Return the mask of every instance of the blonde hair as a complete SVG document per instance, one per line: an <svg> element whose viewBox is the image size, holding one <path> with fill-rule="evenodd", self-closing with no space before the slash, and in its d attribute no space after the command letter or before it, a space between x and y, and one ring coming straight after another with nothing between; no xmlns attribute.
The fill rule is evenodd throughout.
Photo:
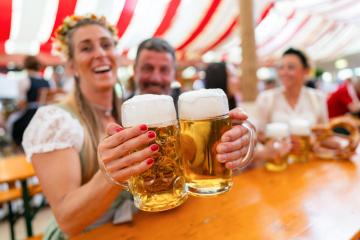
<svg viewBox="0 0 360 240"><path fill-rule="evenodd" d="M84 15L74 15L66 17L61 25L55 31L53 40L52 51L54 54L59 55L65 59L72 59L73 55L72 36L75 31L79 28L86 25L97 25L101 26L109 31L113 38L114 43L116 44L118 40L117 34L117 30L114 25L109 23L103 15L99 17L94 14L88 14Z"/></svg>
<svg viewBox="0 0 360 240"><path fill-rule="evenodd" d="M82 181L83 184L89 181L98 169L97 148L101 136L105 130L98 115L96 113L91 105L87 101L81 91L79 78L75 76L75 88L72 94L66 99L64 103L72 113L76 115L84 128L84 142L81 153ZM68 59L72 59L73 57L72 36L75 31L83 26L95 24L103 27L109 30L115 42L117 38L115 27L108 23L104 17L98 17L92 14L91 15L79 16L71 16L66 18L61 26L56 30L53 44L59 53L63 54ZM113 102L112 104L113 108L112 115L116 122L120 122L120 108L121 102L118 98L113 88Z"/></svg>

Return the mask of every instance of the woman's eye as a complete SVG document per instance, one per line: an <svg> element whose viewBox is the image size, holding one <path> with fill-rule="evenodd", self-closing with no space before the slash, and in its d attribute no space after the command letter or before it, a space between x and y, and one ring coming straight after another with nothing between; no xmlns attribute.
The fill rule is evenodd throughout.
<svg viewBox="0 0 360 240"><path fill-rule="evenodd" d="M110 42L104 42L101 44L104 49L108 49L112 47L114 45Z"/></svg>

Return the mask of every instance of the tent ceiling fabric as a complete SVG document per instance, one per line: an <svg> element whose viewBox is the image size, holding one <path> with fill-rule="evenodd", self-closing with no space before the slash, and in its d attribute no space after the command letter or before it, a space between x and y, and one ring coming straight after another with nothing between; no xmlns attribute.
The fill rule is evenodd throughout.
<svg viewBox="0 0 360 240"><path fill-rule="evenodd" d="M203 0L199 1L187 0L39 0L1 0L0 5L1 12L0 19L0 52L10 54L36 54L40 51L49 53L51 49L51 36L64 17L71 14L83 14L91 12L100 15L105 15L111 23L117 25L120 37L119 49L132 57L136 47L143 39L155 36L166 38L179 52L185 52L187 57L198 57L204 54L216 59L228 58L229 60L239 62L241 53L241 43L237 18L239 11L238 0ZM254 0L254 21L257 49L259 59L270 59L278 56L289 46L299 47L309 53L316 60L323 60L360 52L360 30L358 26L360 22L360 1L356 0L284 0L280 1Z"/></svg>

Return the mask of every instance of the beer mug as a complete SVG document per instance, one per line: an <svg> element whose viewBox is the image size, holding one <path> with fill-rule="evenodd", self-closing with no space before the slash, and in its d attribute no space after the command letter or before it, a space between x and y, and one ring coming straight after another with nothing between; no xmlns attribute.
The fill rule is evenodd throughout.
<svg viewBox="0 0 360 240"><path fill-rule="evenodd" d="M265 136L266 136L265 147L271 154L268 154L265 160L265 168L270 171L282 171L286 169L288 165L288 159L289 153L291 149L290 134L288 125L284 123L271 123L266 125Z"/></svg>
<svg viewBox="0 0 360 240"><path fill-rule="evenodd" d="M184 169L185 178L189 193L196 196L208 196L220 194L230 190L232 183L232 171L225 167L225 163L221 163L216 160L216 147L220 140L222 134L231 128L232 123L228 114L229 112L228 100L224 92L220 89L204 89L200 90L190 91L180 95L178 103L180 128L181 134L181 145L183 157L182 165ZM251 159L256 139L255 129L249 122L245 121L240 124L248 129L250 137L250 146L246 156L242 160L243 165L246 165Z"/></svg>
<svg viewBox="0 0 360 240"><path fill-rule="evenodd" d="M123 127L132 127L143 123L147 124L149 129L156 132L156 137L155 141L160 147L158 153L153 155L154 163L152 167L141 174L136 176L132 176L127 182L126 186L133 195L136 207L142 210L151 212L167 210L175 207L181 204L187 199L187 195L185 181L180 164L181 154L179 144L179 128L173 100L170 96L146 94L135 96L122 104L122 123Z"/></svg>
<svg viewBox="0 0 360 240"><path fill-rule="evenodd" d="M293 146L292 147L291 152L290 152L288 161L291 163L307 162L309 157L309 153L311 149L310 141L311 129L310 124L307 120L301 119L292 119L289 123L290 129L290 133Z"/></svg>

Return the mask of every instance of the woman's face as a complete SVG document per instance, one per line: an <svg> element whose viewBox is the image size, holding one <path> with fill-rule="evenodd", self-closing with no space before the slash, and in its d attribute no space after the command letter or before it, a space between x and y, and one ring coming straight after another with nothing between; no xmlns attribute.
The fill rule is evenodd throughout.
<svg viewBox="0 0 360 240"><path fill-rule="evenodd" d="M73 58L71 61L75 75L79 76L80 82L80 88L84 91L96 92L99 91L105 91L113 88L116 82L116 77L117 67L115 45L111 33L100 25L93 24L91 25L86 25L79 28L74 32L72 37L73 51Z"/></svg>
<svg viewBox="0 0 360 240"><path fill-rule="evenodd" d="M308 69L304 67L300 59L297 55L291 54L289 54L282 57L280 65L278 69L278 74L283 86L286 88L284 89L289 89L302 86L304 84L305 78L308 73Z"/></svg>

